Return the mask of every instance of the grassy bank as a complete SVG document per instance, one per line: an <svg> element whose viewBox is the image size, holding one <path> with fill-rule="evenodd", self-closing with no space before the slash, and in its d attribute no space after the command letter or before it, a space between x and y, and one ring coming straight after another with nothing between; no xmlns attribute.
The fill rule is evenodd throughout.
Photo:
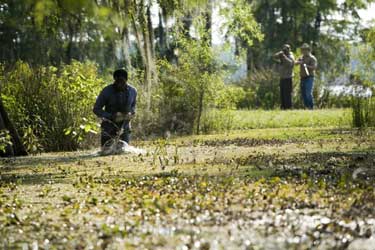
<svg viewBox="0 0 375 250"><path fill-rule="evenodd" d="M324 109L322 110L315 110L311 111L307 110L292 110L288 111L274 110L267 111L261 110L247 110L225 111L212 110L211 112L207 114L205 122L212 129L217 131L230 130L262 129L265 128L279 128L302 127L319 128L326 127L347 128L351 126L352 122L352 115L350 109Z"/></svg>

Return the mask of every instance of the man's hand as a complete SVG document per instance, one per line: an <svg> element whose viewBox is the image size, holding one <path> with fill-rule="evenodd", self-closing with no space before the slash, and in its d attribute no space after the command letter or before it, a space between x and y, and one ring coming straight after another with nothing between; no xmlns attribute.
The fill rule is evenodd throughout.
<svg viewBox="0 0 375 250"><path fill-rule="evenodd" d="M121 122L125 121L126 120L130 121L134 116L135 115L129 112L129 113L116 112L118 113L115 113L113 118L114 122L118 123Z"/></svg>
<svg viewBox="0 0 375 250"><path fill-rule="evenodd" d="M284 55L283 51L280 51L276 53L273 55L273 58L276 60L282 60L283 55Z"/></svg>
<svg viewBox="0 0 375 250"><path fill-rule="evenodd" d="M282 51L281 51L277 53L278 56L281 60L284 56L285 58L285 53Z"/></svg>
<svg viewBox="0 0 375 250"><path fill-rule="evenodd" d="M127 114L127 120L130 120L128 121L132 120L135 116L135 114L130 112Z"/></svg>
<svg viewBox="0 0 375 250"><path fill-rule="evenodd" d="M303 60L301 59L300 59L294 63L297 65L299 65L303 64Z"/></svg>

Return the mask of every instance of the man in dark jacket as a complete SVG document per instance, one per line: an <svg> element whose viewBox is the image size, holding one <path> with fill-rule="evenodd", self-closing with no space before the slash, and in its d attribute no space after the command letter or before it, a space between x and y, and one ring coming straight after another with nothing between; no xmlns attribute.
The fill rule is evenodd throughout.
<svg viewBox="0 0 375 250"><path fill-rule="evenodd" d="M128 77L127 71L123 69L118 69L113 73L114 83L107 86L103 89L97 98L93 111L97 116L103 120L101 126L101 145L104 146L106 142L115 137L119 132L122 127L125 132L121 135L120 139L128 143L129 143L131 130L130 121L135 114L137 91L134 87L127 83Z"/></svg>

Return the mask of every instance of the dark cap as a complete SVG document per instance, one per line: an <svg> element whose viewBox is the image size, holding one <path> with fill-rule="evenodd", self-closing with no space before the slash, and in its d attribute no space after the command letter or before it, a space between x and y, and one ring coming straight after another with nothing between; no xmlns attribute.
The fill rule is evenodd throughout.
<svg viewBox="0 0 375 250"><path fill-rule="evenodd" d="M124 69L118 69L114 71L113 75L114 79L121 78L123 78L127 80L128 78L128 74L126 70Z"/></svg>

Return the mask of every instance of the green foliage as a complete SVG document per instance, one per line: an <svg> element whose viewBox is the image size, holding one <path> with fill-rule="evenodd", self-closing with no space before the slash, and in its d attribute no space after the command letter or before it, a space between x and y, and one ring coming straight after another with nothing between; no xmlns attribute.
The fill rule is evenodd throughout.
<svg viewBox="0 0 375 250"><path fill-rule="evenodd" d="M373 42L370 34L369 39L365 45L359 46L356 47L353 59L357 64L355 68L352 71L351 80L351 84L353 88L352 99L351 103L353 112L353 126L361 128L366 127L375 127L375 95L374 97L375 89L375 66L373 60L374 48L371 47L371 42ZM366 96L366 90L370 90L371 94L370 96Z"/></svg>
<svg viewBox="0 0 375 250"><path fill-rule="evenodd" d="M29 152L37 153L43 150L68 150L86 146L89 139L95 136L98 126L91 110L95 97L103 86L103 81L97 76L96 67L90 63L79 63L73 60L94 60L105 75L117 66L126 67L130 70L131 83L139 88L138 115L135 120L134 135L158 134L167 130L190 133L207 132L234 127L232 109L274 109L279 107L279 78L272 68L270 55L284 43L290 43L294 51L302 42L311 42L320 67L315 82L314 96L318 99L321 89L344 71L349 59L350 43L341 37L343 33L349 39L355 33L348 29L358 23L357 9L366 8L368 1L346 1L344 5L333 0L303 1L228 0L218 3L207 0L193 0L185 1L163 0L153 1L139 0L135 1L43 0L16 1L5 0L0 5L0 17L3 26L0 61L8 62L2 67L0 77L4 77L3 100L22 137ZM223 17L222 26L226 40L235 40L236 53L241 49L247 49L248 77L235 85L226 86L223 82L223 75L229 72L216 61L221 55L219 49L212 45L213 15L218 9ZM327 94L317 101L319 107L342 105L342 99L333 99ZM301 107L297 67L294 82L294 107ZM336 11L355 18L342 21L331 17ZM369 29L366 38L367 43L374 48L374 29ZM156 30L150 9L159 11L160 21ZM373 71L370 58L365 64L367 68L361 74ZM323 24L330 28L329 32L320 32ZM345 99L344 107L352 101ZM155 60L162 59L155 68ZM18 59L24 59L24 63L16 63Z"/></svg>
<svg viewBox="0 0 375 250"><path fill-rule="evenodd" d="M25 126L21 128L23 134L22 139L22 141L25 146L26 151L31 154L34 154L42 152L44 149L40 142L40 140L34 131L42 131L42 127L36 128L34 128L32 127L39 123L32 123L31 125Z"/></svg>
<svg viewBox="0 0 375 250"><path fill-rule="evenodd" d="M252 5L248 4L248 1L244 0L228 0L226 3L227 6L221 10L221 13L227 20L222 28L224 30L226 30L226 36L233 36L237 39L242 41L247 47L251 47L254 43L254 41L260 42L264 39L264 35L262 34L260 26L254 18Z"/></svg>
<svg viewBox="0 0 375 250"><path fill-rule="evenodd" d="M181 39L180 44L179 55L177 64L171 64L165 61L160 61L160 84L159 93L160 97L161 117L165 118L164 123L166 127L170 124L177 121L184 127L181 129L191 133L195 127L199 127L200 119L203 112L207 108L214 105L220 89L224 87L221 70L216 63L214 57L212 50L205 41Z"/></svg>
<svg viewBox="0 0 375 250"><path fill-rule="evenodd" d="M110 39L119 39L112 21L108 20L109 13L105 11L105 4L99 5L93 1L89 0L63 0L59 1L53 0L5 0L0 3L0 16L4 32L1 34L2 40L0 47L5 53L0 55L1 62L5 61L12 64L19 60L34 64L52 65L58 65L62 63L70 63L71 59L83 60L90 59L99 62L99 65L103 68L110 64L112 67L114 54L113 43Z"/></svg>
<svg viewBox="0 0 375 250"><path fill-rule="evenodd" d="M369 54L373 57L371 58L375 58L375 24L374 22L374 26L368 30L367 34L366 32L365 40L372 48L373 49L371 54Z"/></svg>
<svg viewBox="0 0 375 250"><path fill-rule="evenodd" d="M98 126L97 122L94 120L88 120L87 118L83 117L80 124L78 126L76 125L71 126L64 130L64 134L67 136L71 137L77 144L82 143L89 134L95 135L97 134Z"/></svg>
<svg viewBox="0 0 375 250"><path fill-rule="evenodd" d="M345 93L336 94L332 94L330 90L324 89L323 89L320 97L318 101L318 106L322 108L328 108L326 109L335 108L351 108L352 104L352 97Z"/></svg>
<svg viewBox="0 0 375 250"><path fill-rule="evenodd" d="M352 107L353 127L361 128L368 127L375 127L375 99L374 97L370 98L359 97L357 96L353 96L352 99L352 104L351 102Z"/></svg>
<svg viewBox="0 0 375 250"><path fill-rule="evenodd" d="M0 153L5 153L7 149L7 147L12 145L11 137L8 130L0 130Z"/></svg>
<svg viewBox="0 0 375 250"><path fill-rule="evenodd" d="M236 86L231 85L227 85L222 89L220 90L218 96L216 100L216 107L220 109L235 109L239 108L241 103L246 97L246 92L243 88Z"/></svg>
<svg viewBox="0 0 375 250"><path fill-rule="evenodd" d="M94 116L92 112L92 106L97 95L103 86L103 81L98 77L95 64L89 63L80 63L75 61L68 65L65 65L59 68L42 66L33 68L26 63L18 62L11 71L1 72L5 75L3 86L2 97L8 112L23 136L27 149L31 152L37 152L43 148L46 150L70 150L77 149L81 144L86 135L91 133L97 130Z"/></svg>
<svg viewBox="0 0 375 250"><path fill-rule="evenodd" d="M202 132L206 134L214 132L227 131L228 131L232 130L235 126L234 124L235 112L232 111L227 109L209 109L207 110L206 110L203 116L202 125Z"/></svg>
<svg viewBox="0 0 375 250"><path fill-rule="evenodd" d="M279 107L280 94L279 93L279 76L274 70L270 69L261 69L251 74L246 78L235 84L240 86L244 89L245 93L244 97L239 103L239 108L244 108L248 109L252 108L273 109Z"/></svg>

